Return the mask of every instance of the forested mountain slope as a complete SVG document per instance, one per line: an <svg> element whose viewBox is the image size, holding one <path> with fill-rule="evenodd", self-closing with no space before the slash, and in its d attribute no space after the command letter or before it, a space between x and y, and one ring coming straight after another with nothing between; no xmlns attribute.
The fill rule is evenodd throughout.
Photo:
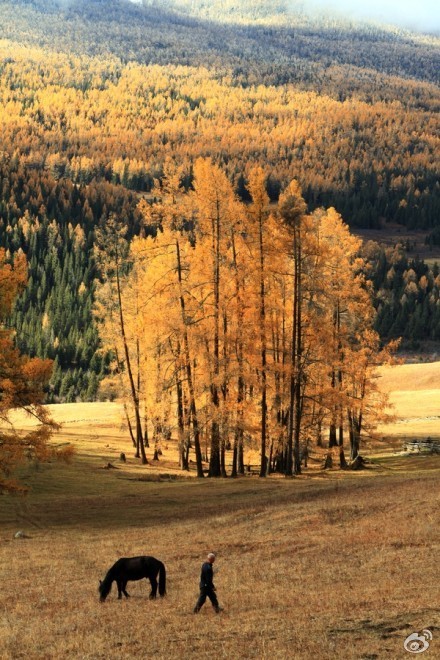
<svg viewBox="0 0 440 660"><path fill-rule="evenodd" d="M92 161L90 177L112 178L109 165L121 157L127 171L124 184L140 189L148 189L167 153L190 158L208 154L225 163L232 178L244 177L250 159L266 163L278 189L295 173L311 206L334 205L351 225L379 226L382 220L396 220L411 227L434 227L439 216L438 159L440 93L435 83L440 69L439 50L437 40L365 26L349 29L346 25L290 27L214 24L154 6L140 7L132 3L112 1L72 2L59 4L42 0L30 3L2 3L0 17L5 41L0 55L4 104L8 104L4 133L4 150L14 148L37 151L65 164L63 174L82 168L77 159L84 156ZM32 47L17 48L15 41Z"/></svg>
<svg viewBox="0 0 440 660"><path fill-rule="evenodd" d="M437 85L440 66L438 38L389 28L310 17L301 11L300 3L269 2L209 3L182 0L137 3L114 0L22 0L0 3L0 124L2 139L0 158L0 244L13 252L21 248L26 252L31 269L28 289L19 301L11 322L17 329L17 342L23 351L57 359L52 395L72 400L79 396L94 397L99 376L105 370L106 358L95 353L99 343L91 313L95 276L93 250L95 229L113 213L124 218L131 235L139 232L138 199L151 191L154 179L161 176L167 157L185 165L185 187L191 184L193 162L200 156L209 156L225 168L239 195L246 199L247 175L252 164L263 164L268 175L267 190L273 201L292 176L299 179L309 208L335 206L350 226L378 227L390 220L434 231L440 220L438 168L440 92ZM385 334L393 334L390 322L381 320Z"/></svg>
<svg viewBox="0 0 440 660"><path fill-rule="evenodd" d="M200 3L202 11L193 3L164 0L139 6L126 0L18 0L14 2L1 2L2 37L59 51L96 56L116 55L124 62L134 60L141 63L176 64L214 67L221 71L229 71L235 66L244 71L235 83L279 84L290 82L314 86L329 66L349 67L344 75L356 79L356 72L352 67L372 70L379 74L439 82L439 37L414 34L403 30L381 28L372 24L355 24L334 19L312 19L303 14L271 10L260 21L254 3L248 3L247 22L225 22L224 3ZM332 91L332 79L324 82L326 92ZM192 13L181 12L191 3ZM237 2L236 7L241 8L244 2ZM215 19L208 21L204 15Z"/></svg>

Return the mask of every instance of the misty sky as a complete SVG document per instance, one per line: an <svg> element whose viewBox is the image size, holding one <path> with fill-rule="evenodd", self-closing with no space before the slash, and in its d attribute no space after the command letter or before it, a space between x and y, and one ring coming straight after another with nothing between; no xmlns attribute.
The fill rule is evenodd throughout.
<svg viewBox="0 0 440 660"><path fill-rule="evenodd" d="M360 18L370 18L420 30L440 31L440 0L303 0L303 4L306 6L330 9L336 9L347 17Z"/></svg>
<svg viewBox="0 0 440 660"><path fill-rule="evenodd" d="M314 9L323 9L335 11L347 18L370 19L413 29L432 32L440 32L440 0L291 0L293 10L299 7ZM142 0L130 0L141 5ZM169 4L173 5L173 0L169 0ZM238 6L241 0L237 0Z"/></svg>

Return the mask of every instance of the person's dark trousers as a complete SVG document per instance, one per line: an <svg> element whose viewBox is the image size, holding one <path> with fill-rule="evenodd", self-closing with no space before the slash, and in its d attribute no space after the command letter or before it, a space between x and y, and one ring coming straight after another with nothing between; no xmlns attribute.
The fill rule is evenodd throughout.
<svg viewBox="0 0 440 660"><path fill-rule="evenodd" d="M194 608L194 612L198 612L201 608L205 602L207 597L210 599L213 606L217 613L220 611L219 604L215 592L212 588L206 587L202 587L200 590L200 594L197 602Z"/></svg>

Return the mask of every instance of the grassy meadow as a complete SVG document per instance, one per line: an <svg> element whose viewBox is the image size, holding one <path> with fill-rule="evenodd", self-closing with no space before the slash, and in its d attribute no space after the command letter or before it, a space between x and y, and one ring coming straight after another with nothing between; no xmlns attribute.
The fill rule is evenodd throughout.
<svg viewBox="0 0 440 660"><path fill-rule="evenodd" d="M438 657L440 646L440 613L438 591L440 456L407 456L400 452L403 438L440 435L436 401L440 401L438 362L430 365L404 365L383 370L381 382L396 406L396 420L391 427L380 430L382 439L365 447L362 453L372 461L359 473L321 470L321 456L313 452L308 469L300 477L260 479L251 475L237 480L197 480L180 474L175 465L176 451L171 441L158 462L140 467L120 421L120 406L108 403L62 405L54 408L54 414L64 425L55 443L73 442L78 451L71 464L28 465L22 476L31 489L26 497L0 497L0 659L25 658L257 658L407 658L403 643L408 634L428 628L434 637L425 657ZM105 604L99 604L97 584L118 557L152 553L167 566L167 598L150 601L147 581L128 583L129 600L118 601L115 585ZM208 602L198 616L191 613L198 594L199 567L210 549L217 553L215 582L223 613L216 615ZM121 450L127 454L127 464L118 461ZM20 529L28 538L13 538Z"/></svg>

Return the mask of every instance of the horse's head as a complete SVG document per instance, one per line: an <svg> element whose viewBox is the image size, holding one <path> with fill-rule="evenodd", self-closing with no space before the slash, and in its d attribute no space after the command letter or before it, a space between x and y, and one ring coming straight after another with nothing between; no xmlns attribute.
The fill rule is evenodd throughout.
<svg viewBox="0 0 440 660"><path fill-rule="evenodd" d="M106 595L103 595L103 581L99 580L99 583L98 590L100 594L100 602L104 602L106 598Z"/></svg>

